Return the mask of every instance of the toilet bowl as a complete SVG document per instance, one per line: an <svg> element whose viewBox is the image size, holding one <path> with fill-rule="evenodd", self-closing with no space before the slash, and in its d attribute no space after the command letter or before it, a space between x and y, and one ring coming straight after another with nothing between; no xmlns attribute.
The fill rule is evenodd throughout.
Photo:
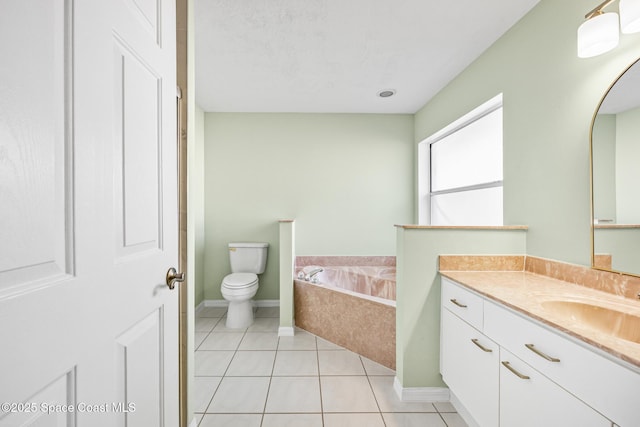
<svg viewBox="0 0 640 427"><path fill-rule="evenodd" d="M253 323L253 304L252 299L255 295L259 287L259 283L257 275L252 273L233 273L224 277L221 287L221 292L224 299L228 301L229 305L227 314L226 327L232 329L239 329L246 328Z"/></svg>
<svg viewBox="0 0 640 427"><path fill-rule="evenodd" d="M226 324L227 328L234 329L245 329L253 323L253 304L252 299L255 295L259 287L258 274L262 274L265 270L267 257L268 243L229 243L230 264L232 273L223 278L221 286L221 292L224 299L229 303Z"/></svg>

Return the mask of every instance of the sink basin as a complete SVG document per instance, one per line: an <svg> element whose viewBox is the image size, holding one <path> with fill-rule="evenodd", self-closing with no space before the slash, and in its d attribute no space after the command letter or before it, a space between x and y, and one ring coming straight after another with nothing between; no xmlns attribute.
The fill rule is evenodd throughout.
<svg viewBox="0 0 640 427"><path fill-rule="evenodd" d="M580 302L568 301L548 301L542 303L543 307L554 314L558 319L561 319L569 325L586 326L604 334L611 335L624 340L640 344L640 317L605 307Z"/></svg>

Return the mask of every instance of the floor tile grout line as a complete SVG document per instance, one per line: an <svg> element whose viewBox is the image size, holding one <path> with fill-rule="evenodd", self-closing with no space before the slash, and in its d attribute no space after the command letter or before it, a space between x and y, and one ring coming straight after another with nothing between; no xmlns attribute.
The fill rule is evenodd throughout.
<svg viewBox="0 0 640 427"><path fill-rule="evenodd" d="M317 336L314 335L314 340L316 353L317 369L317 374L318 372L317 378L319 389L320 406L321 416L321 422L323 427L325 423L324 416L323 396L322 393L321 372L320 369L320 357L319 352L318 341Z"/></svg>
<svg viewBox="0 0 640 427"><path fill-rule="evenodd" d="M277 336L277 331L260 330L256 331L250 331L247 327L243 332L242 337L236 347L233 351L233 355L222 376L202 416L201 423L205 416L213 414L206 412L211 405L216 393L218 392L223 379L237 376L228 376L229 369L234 359L240 352L247 351L261 352L262 351L274 351L269 349L247 350L241 350L240 346L249 332L270 333L275 333L277 338L277 343L275 349L275 354L271 369L265 402L262 413L256 412L250 414L260 415L260 426L264 425L265 417L267 414L266 409L273 377L305 377L310 378L317 377L318 381L320 397L320 413L314 412L275 412L272 414L298 415L307 414L320 415L323 427L325 422L324 418L325 412L322 397L322 377L365 376L374 396L378 412L336 412L335 414L368 414L378 413L381 417L384 425L386 426L386 421L382 412L378 397L373 388L372 377L380 378L394 375L379 374L371 373L366 368L364 356L357 354L364 371L364 375L348 374L344 374L322 375L320 371L320 352L327 350L349 350L342 348L327 348L321 349L318 342L320 338L313 334L315 347L314 350L302 348L298 349L293 348L283 349L280 337ZM274 375L275 371L275 364L279 354L285 351L291 352L304 351L315 350L317 363L317 375ZM442 412L437 408L435 404L432 405L445 427L449 425L445 419ZM223 319L222 317L216 324L207 334L203 341L210 335ZM248 414L248 412L232 412L223 414L231 415ZM412 411L392 411L389 413L415 413ZM238 377L256 377L253 375L241 375ZM208 374L201 377L211 377ZM327 414L333 414L333 412L327 412ZM210 351L219 351L217 350L207 350Z"/></svg>
<svg viewBox="0 0 640 427"><path fill-rule="evenodd" d="M262 427L264 420L266 412L266 409L269 397L275 366L278 354L278 349L280 345L280 338L278 335L277 339L278 341L276 345L276 349L273 362L272 365L271 374L269 377L269 383L267 389L267 393L265 397L265 401L261 418L260 426Z"/></svg>
<svg viewBox="0 0 640 427"><path fill-rule="evenodd" d="M207 334L194 350L194 352L198 350L204 342L209 336L212 332L215 327L219 323L222 318L218 318L218 320L208 332L206 332Z"/></svg>
<svg viewBox="0 0 640 427"><path fill-rule="evenodd" d="M205 416L207 412L207 411L211 405L215 396L219 389L225 377L232 362L236 355L238 350L237 349L244 338L246 334L246 329L243 335L243 336L240 341L239 341L235 351L224 372L209 402L206 409L205 410ZM220 320L215 324L217 325L221 320L222 322L222 317ZM204 415L203 418L204 420Z"/></svg>
<svg viewBox="0 0 640 427"><path fill-rule="evenodd" d="M246 328L243 333L242 337L238 343L235 350L233 355L218 384L204 412L203 419L206 415L209 408L221 384L225 377L233 377L227 375L229 369L234 359L240 350L239 349L240 346L245 337L248 332L248 328ZM267 394L265 398L265 405L263 409L261 420L261 424L262 424L266 410L266 406L272 378L273 374L273 370L275 365L275 356L274 361L272 367L271 375L269 377L269 385L267 390ZM216 324L208 334L207 338L215 328L223 318L220 318ZM277 353L277 348L279 344L279 337L278 339L278 344L276 347L276 355Z"/></svg>
<svg viewBox="0 0 640 427"><path fill-rule="evenodd" d="M360 361L362 365L363 370L365 371L365 375L375 401L378 409L378 412L382 420L384 426L386 427L386 422L383 415L380 405L378 401L378 398L374 390L370 380L369 375L362 358L362 355L358 355Z"/></svg>
<svg viewBox="0 0 640 427"><path fill-rule="evenodd" d="M436 410L438 414L442 420L445 426L446 427L450 426L449 425L447 421L445 419L442 412L439 410L435 403L433 403L433 405Z"/></svg>
<svg viewBox="0 0 640 427"><path fill-rule="evenodd" d="M243 336L238 343L235 350L234 351L233 355L230 360L222 376L222 378L221 382L226 377L230 367L232 363L238 352L238 348L243 339L246 334L246 329L243 335ZM229 350L218 350L221 351L231 351Z"/></svg>
<svg viewBox="0 0 640 427"><path fill-rule="evenodd" d="M445 426L446 427L448 427L448 424L440 412L437 412L439 416L443 422ZM435 408L435 405L434 406ZM437 411L437 408L436 409Z"/></svg>
<svg viewBox="0 0 640 427"><path fill-rule="evenodd" d="M222 382L222 378L224 377L221 377L220 381L219 381L217 386L216 386L214 391L204 411L204 414L202 418L204 419L204 415L205 417L207 413L207 411L213 400L213 399L217 392ZM200 424L199 422L198 424Z"/></svg>

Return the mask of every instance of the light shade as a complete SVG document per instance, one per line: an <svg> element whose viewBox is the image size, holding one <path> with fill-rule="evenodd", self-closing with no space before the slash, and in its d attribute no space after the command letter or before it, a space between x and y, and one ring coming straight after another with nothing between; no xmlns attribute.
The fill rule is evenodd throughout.
<svg viewBox="0 0 640 427"><path fill-rule="evenodd" d="M617 13L603 13L594 16L583 23L578 29L578 57L583 58L588 58L602 54L616 47L619 42L619 21Z"/></svg>
<svg viewBox="0 0 640 427"><path fill-rule="evenodd" d="M640 32L640 0L620 0L619 5L621 31L626 34Z"/></svg>

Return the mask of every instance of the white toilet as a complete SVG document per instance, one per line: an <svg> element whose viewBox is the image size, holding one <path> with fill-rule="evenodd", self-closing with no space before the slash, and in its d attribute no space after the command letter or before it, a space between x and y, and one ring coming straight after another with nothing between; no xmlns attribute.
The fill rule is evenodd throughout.
<svg viewBox="0 0 640 427"><path fill-rule="evenodd" d="M227 316L226 327L236 329L245 328L253 323L253 305L251 300L258 290L259 283L257 274L262 274L265 270L269 243L228 243L230 263L232 273L224 277L221 286L222 297L229 302Z"/></svg>

